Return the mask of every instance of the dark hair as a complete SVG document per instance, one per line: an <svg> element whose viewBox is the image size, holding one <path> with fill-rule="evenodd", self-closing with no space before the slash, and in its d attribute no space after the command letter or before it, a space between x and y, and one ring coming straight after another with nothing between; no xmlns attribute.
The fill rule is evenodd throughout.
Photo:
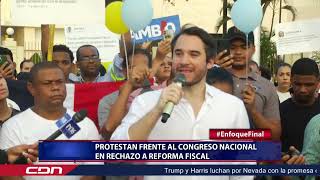
<svg viewBox="0 0 320 180"><path fill-rule="evenodd" d="M78 48L76 52L76 57L78 62L80 59L80 52L81 48L90 47L94 48L96 51L98 56L99 56L99 52L97 48L95 46L87 44L88 45L83 45Z"/></svg>
<svg viewBox="0 0 320 180"><path fill-rule="evenodd" d="M215 43L212 37L204 30L198 27L192 27L185 29L179 33L179 34L174 37L171 43L172 54L173 54L174 48L179 37L182 35L196 36L201 39L205 46L206 58L206 62L209 62L210 58L212 58L216 53Z"/></svg>
<svg viewBox="0 0 320 180"><path fill-rule="evenodd" d="M12 61L13 62L14 62L13 55L12 51L10 49L2 47L0 47L0 55L9 55Z"/></svg>
<svg viewBox="0 0 320 180"><path fill-rule="evenodd" d="M53 48L53 52L64 52L68 53L72 63L74 59L74 57L73 52L65 45L60 44L58 45L54 45Z"/></svg>
<svg viewBox="0 0 320 180"><path fill-rule="evenodd" d="M218 82L222 83L221 82L230 84L232 87L233 83L233 79L232 76L228 71L223 68L218 67L214 67L210 69L209 69L207 73L206 80L207 83L211 85Z"/></svg>
<svg viewBox="0 0 320 180"><path fill-rule="evenodd" d="M261 76L269 80L270 81L272 76L271 73L271 71L267 68L263 67L259 67L260 73L261 71Z"/></svg>
<svg viewBox="0 0 320 180"><path fill-rule="evenodd" d="M39 72L40 71L44 69L60 69L62 71L60 67L55 63L46 61L44 61L39 63L38 63L33 66L30 72L30 77L29 82L30 82L34 83L36 79Z"/></svg>
<svg viewBox="0 0 320 180"><path fill-rule="evenodd" d="M21 70L23 68L23 64L26 63L32 62L34 64L32 60L23 60L20 64L20 68Z"/></svg>
<svg viewBox="0 0 320 180"><path fill-rule="evenodd" d="M250 60L248 64L251 65L255 65L258 69L259 67L259 65L257 64L258 63L252 60Z"/></svg>
<svg viewBox="0 0 320 180"><path fill-rule="evenodd" d="M278 64L276 70L276 74L278 74L279 69L282 67L289 67L291 69L292 68L290 64L286 63L283 62L283 63Z"/></svg>
<svg viewBox="0 0 320 180"><path fill-rule="evenodd" d="M318 79L319 75L319 69L317 63L313 60L309 58L299 58L293 65L291 71L291 76L296 75L313 75L317 77Z"/></svg>
<svg viewBox="0 0 320 180"><path fill-rule="evenodd" d="M135 48L133 52L133 49L130 49L128 52L128 60L125 56L123 63L122 61L122 67L125 69L127 65L126 64L127 61L130 66L132 62L128 61L129 58L130 60L130 56L131 58L134 52L134 55L141 54L146 56L148 60L148 67L151 68L152 66L152 59L151 55L148 50L140 48Z"/></svg>

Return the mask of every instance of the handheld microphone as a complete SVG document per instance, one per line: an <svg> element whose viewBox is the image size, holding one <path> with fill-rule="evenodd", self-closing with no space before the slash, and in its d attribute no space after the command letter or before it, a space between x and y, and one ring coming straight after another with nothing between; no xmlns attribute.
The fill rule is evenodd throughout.
<svg viewBox="0 0 320 180"><path fill-rule="evenodd" d="M174 107L174 104L171 102L167 102L163 111L162 116L161 122L164 123L166 123L168 119L169 119ZM175 83L179 86L182 87L184 84L186 80L184 75L179 73L180 74L176 74L176 76L173 81Z"/></svg>
<svg viewBox="0 0 320 180"><path fill-rule="evenodd" d="M75 113L72 118L77 123L81 122L87 115L87 110L81 109L83 110L79 110L81 111ZM54 140L59 137L62 133L63 132L59 129L52 134L45 140L49 141Z"/></svg>
<svg viewBox="0 0 320 180"><path fill-rule="evenodd" d="M81 122L87 115L87 110L86 110L83 109L78 112L77 112L73 115L72 119L77 123ZM28 162L27 158L22 155L20 155L16 160L14 163L15 164L27 164ZM46 139L47 141L54 140L59 137L62 133L62 132L60 129L58 130L51 135Z"/></svg>

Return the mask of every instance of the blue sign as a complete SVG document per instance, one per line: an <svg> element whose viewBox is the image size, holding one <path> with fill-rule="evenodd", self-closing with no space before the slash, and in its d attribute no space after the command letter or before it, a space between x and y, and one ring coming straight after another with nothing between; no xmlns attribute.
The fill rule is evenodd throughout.
<svg viewBox="0 0 320 180"><path fill-rule="evenodd" d="M137 33L131 32L131 35L133 39L135 39L136 44L141 43L148 41L153 41L160 40L164 38L161 25L165 25L164 30L173 30L175 34L175 35L179 33L181 28L180 27L180 22L178 14L173 16L171 16L154 19L151 22L147 27L142 30L138 31Z"/></svg>
<svg viewBox="0 0 320 180"><path fill-rule="evenodd" d="M70 138L80 130L80 128L77 124L71 117L68 113L65 113L64 117L57 121L56 124L62 133L68 138Z"/></svg>

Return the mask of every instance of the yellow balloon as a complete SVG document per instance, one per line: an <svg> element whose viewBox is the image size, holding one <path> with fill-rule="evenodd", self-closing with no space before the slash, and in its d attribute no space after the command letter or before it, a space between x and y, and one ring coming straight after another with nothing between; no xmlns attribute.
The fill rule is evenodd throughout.
<svg viewBox="0 0 320 180"><path fill-rule="evenodd" d="M106 7L105 14L105 24L110 31L117 34L123 34L129 31L128 27L125 24L122 18L122 8L123 2L117 1L111 3Z"/></svg>

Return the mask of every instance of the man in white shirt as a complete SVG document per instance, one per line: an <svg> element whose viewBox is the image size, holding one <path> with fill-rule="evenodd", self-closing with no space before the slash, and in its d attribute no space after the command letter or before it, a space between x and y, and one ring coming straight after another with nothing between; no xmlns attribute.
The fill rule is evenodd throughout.
<svg viewBox="0 0 320 180"><path fill-rule="evenodd" d="M245 107L242 101L234 96L228 94L206 84L207 64L214 54L214 45L208 33L197 27L192 27L183 31L173 39L172 43L173 63L172 67L178 73L182 73L186 78L185 86L182 88L174 83L161 90L144 93L136 98L133 102L131 108L119 127L115 131L111 138L113 140L204 140L209 139L209 129L214 128L249 128L249 122ZM219 179L240 178L248 179L248 177L239 177L217 176L212 177L204 176L194 177L158 176L156 177L145 177L145 179L187 179L191 178L196 179ZM171 115L166 124L159 121L163 110L167 102L173 102L175 106Z"/></svg>
<svg viewBox="0 0 320 180"><path fill-rule="evenodd" d="M44 140L58 129L56 122L67 114L72 117L75 112L74 112L63 107L63 102L66 96L66 91L65 80L63 72L56 64L49 62L44 62L35 65L32 69L30 82L28 82L28 89L34 98L35 106L11 118L8 122L3 125L0 136L0 149L5 149L22 144L32 144L40 140ZM70 138L72 140L99 140L99 134L93 122L90 119L86 118L78 123L80 131ZM64 177L25 177L25 179L80 179L94 179L97 177L70 177L72 176ZM66 136L62 135L56 139L63 140L68 139ZM53 163L58 165L58 162ZM62 148L61 152L63 152Z"/></svg>

